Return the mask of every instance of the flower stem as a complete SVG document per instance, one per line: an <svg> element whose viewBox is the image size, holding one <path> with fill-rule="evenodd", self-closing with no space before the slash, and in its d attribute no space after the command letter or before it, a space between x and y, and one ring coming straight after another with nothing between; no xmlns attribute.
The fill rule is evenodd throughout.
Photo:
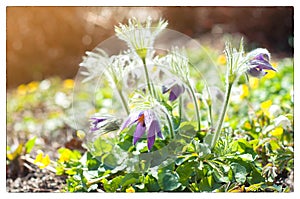
<svg viewBox="0 0 300 199"><path fill-rule="evenodd" d="M144 69L146 79L146 83L151 96L154 96L154 94L151 88L151 83L149 77L148 70L146 64L146 59L144 58L142 58Z"/></svg>
<svg viewBox="0 0 300 199"><path fill-rule="evenodd" d="M197 99L190 83L188 83L188 87L190 92L191 93L195 108L196 115L198 127L197 131L200 132L201 130L201 120L200 111L198 106Z"/></svg>
<svg viewBox="0 0 300 199"><path fill-rule="evenodd" d="M127 105L126 101L122 92L122 90L117 89L117 91L119 95L122 102L123 107L125 110L127 115L131 114L130 113L129 109Z"/></svg>
<svg viewBox="0 0 300 199"><path fill-rule="evenodd" d="M209 113L210 125L212 128L214 124L213 121L212 108L212 106L211 102L208 106L209 112L208 110Z"/></svg>
<svg viewBox="0 0 300 199"><path fill-rule="evenodd" d="M221 134L221 132L224 120L227 110L227 109L229 102L231 91L233 84L234 83L228 83L228 84L226 89L225 100L222 107L221 111L221 115L218 121L216 131L213 136L213 138L210 145L210 148L213 149L215 145Z"/></svg>
<svg viewBox="0 0 300 199"><path fill-rule="evenodd" d="M165 106L162 105L160 106L164 113L165 113L169 127L170 131L171 138L173 139L175 136L174 129L171 117L170 116L168 113L167 108L166 110Z"/></svg>
<svg viewBox="0 0 300 199"><path fill-rule="evenodd" d="M179 96L178 110L179 114L178 112L179 118L179 123L181 123L182 115L182 96Z"/></svg>

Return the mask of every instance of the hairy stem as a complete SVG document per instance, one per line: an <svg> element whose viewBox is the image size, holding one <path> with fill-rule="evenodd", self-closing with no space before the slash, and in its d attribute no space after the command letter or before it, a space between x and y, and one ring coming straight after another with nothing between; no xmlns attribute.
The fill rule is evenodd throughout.
<svg viewBox="0 0 300 199"><path fill-rule="evenodd" d="M152 96L154 96L154 94L151 87L151 84L148 71L146 64L146 62L145 58L142 58L144 70L146 79L146 83L150 94Z"/></svg>
<svg viewBox="0 0 300 199"><path fill-rule="evenodd" d="M222 107L221 111L221 115L219 119L217 124L216 131L213 136L213 138L210 145L210 148L213 149L215 145L221 134L221 132L224 120L227 110L227 109L229 102L231 91L233 83L228 83L228 84L226 89L225 100Z"/></svg>
<svg viewBox="0 0 300 199"><path fill-rule="evenodd" d="M190 92L192 96L193 101L195 109L198 127L197 131L200 132L201 130L201 119L200 110L198 106L197 99L194 92L192 87L190 83L188 83L188 87Z"/></svg>
<svg viewBox="0 0 300 199"><path fill-rule="evenodd" d="M130 113L129 109L127 105L126 101L122 92L122 90L118 89L117 90L117 91L120 97L123 107L125 110L127 115L131 114Z"/></svg>

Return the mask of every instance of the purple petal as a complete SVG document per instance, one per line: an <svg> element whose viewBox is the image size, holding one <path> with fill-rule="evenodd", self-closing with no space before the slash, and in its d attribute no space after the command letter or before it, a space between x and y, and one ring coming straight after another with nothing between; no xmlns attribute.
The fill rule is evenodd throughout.
<svg viewBox="0 0 300 199"><path fill-rule="evenodd" d="M108 119L106 118L104 118L100 117L102 118L93 117L90 119L94 121L90 124L92 124L92 127L89 129L92 131L96 131L100 129L100 127L98 127L98 124Z"/></svg>
<svg viewBox="0 0 300 199"><path fill-rule="evenodd" d="M264 61L262 60L269 61L270 59L270 58L268 54L264 53L261 53L254 58L254 59Z"/></svg>
<svg viewBox="0 0 300 199"><path fill-rule="evenodd" d="M167 80L163 82L162 91L163 95L164 94L170 90L174 84L175 82L176 84L176 80L174 79L167 79Z"/></svg>
<svg viewBox="0 0 300 199"><path fill-rule="evenodd" d="M160 126L158 120L152 120L152 121L149 127L148 133L148 137L152 137L153 136L157 133L160 132Z"/></svg>
<svg viewBox="0 0 300 199"><path fill-rule="evenodd" d="M158 137L161 137L159 138L164 139L162 134L160 130L159 132L157 132Z"/></svg>
<svg viewBox="0 0 300 199"><path fill-rule="evenodd" d="M250 66L251 65L254 67L256 67L260 69L270 70L277 71L276 69L272 67L272 66L268 61L264 60L251 60L250 62Z"/></svg>
<svg viewBox="0 0 300 199"><path fill-rule="evenodd" d="M181 94L184 92L184 87L177 84L175 84L171 89L170 95L169 96L169 100L172 101L176 100L180 95Z"/></svg>
<svg viewBox="0 0 300 199"><path fill-rule="evenodd" d="M156 120L152 120L152 122L150 124L148 131L147 140L148 148L150 151L153 146L155 141L156 134L157 132L157 134L161 139L162 137L161 131L160 129L160 125L158 121L158 120L154 119Z"/></svg>
<svg viewBox="0 0 300 199"><path fill-rule="evenodd" d="M260 78L261 77L267 74L268 73L258 68L252 68L250 69L246 72L249 72L247 73L254 77Z"/></svg>
<svg viewBox="0 0 300 199"><path fill-rule="evenodd" d="M148 150L150 151L152 148L154 144L155 140L155 135L147 138L147 142Z"/></svg>
<svg viewBox="0 0 300 199"><path fill-rule="evenodd" d="M135 131L133 137L133 144L137 144L136 143L142 136L145 132L146 128L144 124L142 123L138 123Z"/></svg>
<svg viewBox="0 0 300 199"><path fill-rule="evenodd" d="M122 123L120 130L121 128L121 131L128 127L129 126L136 122L142 113L143 112L139 113L135 112L135 113L130 114L123 124Z"/></svg>
<svg viewBox="0 0 300 199"><path fill-rule="evenodd" d="M131 119L129 116L124 123L123 123L121 127L121 131L122 131L127 127L129 126Z"/></svg>
<svg viewBox="0 0 300 199"><path fill-rule="evenodd" d="M91 120L94 120L93 124L95 125L103 121L107 120L107 118L102 118L92 117Z"/></svg>

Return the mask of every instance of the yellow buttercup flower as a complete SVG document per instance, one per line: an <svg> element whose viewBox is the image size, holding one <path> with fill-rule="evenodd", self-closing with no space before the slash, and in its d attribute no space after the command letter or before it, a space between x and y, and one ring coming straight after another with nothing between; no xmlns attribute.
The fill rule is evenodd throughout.
<svg viewBox="0 0 300 199"><path fill-rule="evenodd" d="M27 86L28 90L28 92L31 92L29 93L36 91L39 86L39 83L35 81L30 82Z"/></svg>
<svg viewBox="0 0 300 199"><path fill-rule="evenodd" d="M20 95L25 95L27 93L27 89L28 90L26 85L24 84L22 84L18 86L17 90L17 94Z"/></svg>
<svg viewBox="0 0 300 199"><path fill-rule="evenodd" d="M249 122L245 122L244 127L247 129L251 129L252 127L250 123Z"/></svg>
<svg viewBox="0 0 300 199"><path fill-rule="evenodd" d="M276 71L270 70L269 70L267 74L266 73L265 78L270 79L274 77L275 77L276 73ZM275 62L271 63L271 65L275 68L277 68L278 64Z"/></svg>
<svg viewBox="0 0 300 199"><path fill-rule="evenodd" d="M246 84L242 84L241 86L242 90L242 92L240 96L240 99L242 99L246 98L249 94L249 90L247 85Z"/></svg>
<svg viewBox="0 0 300 199"><path fill-rule="evenodd" d="M226 59L225 55L221 54L223 55L220 55L217 59L218 66L219 65L225 65L226 63Z"/></svg>
<svg viewBox="0 0 300 199"><path fill-rule="evenodd" d="M65 149L61 154L59 158L58 162L63 162L61 163L66 162L70 160L71 153L72 154L71 150L67 149Z"/></svg>
<svg viewBox="0 0 300 199"><path fill-rule="evenodd" d="M130 187L126 189L126 193L134 193L135 191L135 190L131 185Z"/></svg>
<svg viewBox="0 0 300 199"><path fill-rule="evenodd" d="M249 80L249 85L251 89L256 89L259 85L259 79L257 78L250 77Z"/></svg>
<svg viewBox="0 0 300 199"><path fill-rule="evenodd" d="M264 112L267 111L268 111L268 110L272 104L272 101L270 100L268 100L261 103L261 108Z"/></svg>
<svg viewBox="0 0 300 199"><path fill-rule="evenodd" d="M44 157L43 156L43 152L39 152L34 161L34 163L38 166L39 166L40 169L43 169L47 167L50 163L50 158L48 154Z"/></svg>
<svg viewBox="0 0 300 199"><path fill-rule="evenodd" d="M269 133L273 136L280 137L283 133L283 128L282 127L278 127L274 129Z"/></svg>
<svg viewBox="0 0 300 199"><path fill-rule="evenodd" d="M74 80L72 79L67 79L63 81L63 87L67 89L72 89L74 86Z"/></svg>

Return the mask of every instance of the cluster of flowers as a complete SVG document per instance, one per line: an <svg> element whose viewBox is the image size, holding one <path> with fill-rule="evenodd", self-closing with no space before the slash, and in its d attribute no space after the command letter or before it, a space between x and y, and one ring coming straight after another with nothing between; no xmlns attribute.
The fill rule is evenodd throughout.
<svg viewBox="0 0 300 199"><path fill-rule="evenodd" d="M129 48L129 50L118 55L114 55L110 57L101 49L97 49L93 52L88 52L80 66L85 68L83 75L88 76L84 81L99 77L102 73L106 75L119 95L122 104L128 116L119 129L120 132L135 125L135 131L133 135L133 144L136 144L145 133L147 136L147 145L150 152L155 142L157 136L163 139L162 126L160 112L165 113L168 121L168 128L171 134L173 133L173 125L164 105L160 102L160 98L157 92L161 92L162 95L168 93L168 98L171 103L177 100L184 92L188 92L194 102L195 111L198 124L198 131L201 127L200 107L199 109L193 86L190 81L189 70L189 61L186 55L177 48L173 48L167 55L161 57L155 56L154 43L155 39L167 26L167 21L160 19L154 27L150 16L144 24L134 18L128 20L128 25L122 24L115 27L116 36L121 40L125 41ZM245 55L241 44L239 52L227 43L225 51L227 62L227 84L232 84L243 74L247 74L259 78L267 74L266 70L272 70L277 71L270 65L270 53L265 49L257 49ZM138 104L134 104L134 108L130 109L128 96L124 96L123 85L138 87L137 83L141 76L144 72L145 81L144 82L143 93L148 96L150 103ZM152 69L155 64L161 65L172 74L174 78L167 79L163 84L159 91L153 84L153 78ZM90 131L94 132L104 128L106 123L112 118L104 116L99 117L93 116L91 119L91 126ZM223 122L221 118L219 123L220 129ZM126 84L119 83L124 80ZM226 112L226 108L222 111Z"/></svg>

